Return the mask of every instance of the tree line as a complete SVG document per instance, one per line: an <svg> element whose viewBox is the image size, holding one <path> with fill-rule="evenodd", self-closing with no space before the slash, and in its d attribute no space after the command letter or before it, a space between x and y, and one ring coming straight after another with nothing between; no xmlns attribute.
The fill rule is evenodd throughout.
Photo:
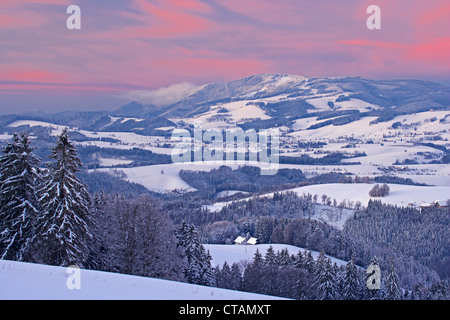
<svg viewBox="0 0 450 320"><path fill-rule="evenodd" d="M264 254L257 250L252 261L245 263L233 262L231 265L225 261L223 265L215 266L216 285L223 288L303 300L394 300L445 299L448 288L437 285L429 287L417 287L413 290L406 290L400 286L397 270L394 264L391 264L389 271L381 280L380 289L369 289L365 282L370 280L365 269L356 265L353 259L339 266L322 252L314 259L312 253L306 249L295 254L290 254L286 248L276 252L271 245ZM379 265L375 256L370 262L374 265Z"/></svg>

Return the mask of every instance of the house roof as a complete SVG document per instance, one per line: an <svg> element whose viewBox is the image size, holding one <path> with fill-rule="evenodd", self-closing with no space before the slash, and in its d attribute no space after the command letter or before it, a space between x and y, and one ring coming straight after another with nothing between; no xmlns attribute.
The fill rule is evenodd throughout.
<svg viewBox="0 0 450 320"><path fill-rule="evenodd" d="M241 236L239 236L234 240L236 244L237 243L241 243L246 240L245 239L245 238Z"/></svg>
<svg viewBox="0 0 450 320"><path fill-rule="evenodd" d="M421 202L420 207L429 207L432 206L428 203L422 203Z"/></svg>

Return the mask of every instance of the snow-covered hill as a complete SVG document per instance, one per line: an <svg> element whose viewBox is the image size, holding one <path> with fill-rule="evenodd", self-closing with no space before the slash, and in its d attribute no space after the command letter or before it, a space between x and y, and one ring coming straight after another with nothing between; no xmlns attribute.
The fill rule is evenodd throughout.
<svg viewBox="0 0 450 320"><path fill-rule="evenodd" d="M212 258L212 264L222 266L225 261L230 265L233 263L243 261L251 261L253 258L257 250L264 257L268 248L272 247L275 253L276 252L287 249L290 255L296 255L300 251L303 253L305 249L291 245L283 244L270 244L248 245L233 245L211 244L204 244L205 250L209 250ZM347 264L347 262L327 255L333 265L335 262L338 266ZM316 251L311 251L313 258L316 260L320 253Z"/></svg>
<svg viewBox="0 0 450 320"><path fill-rule="evenodd" d="M336 199L337 203L350 200L356 203L358 200L363 206L367 206L368 200L379 200L383 203L406 207L409 203L418 206L423 203L430 203L439 200L447 200L450 196L450 186L417 186L411 185L389 184L390 192L386 197L369 197L369 191L373 188L374 184L356 183L349 184L345 183L337 183L335 184L324 184L312 185L286 190L282 192L293 191L300 195L307 194L318 195L320 200L321 195L326 195L332 199ZM213 211L217 211L230 202L219 202L207 207ZM260 196L272 197L274 193L269 193Z"/></svg>
<svg viewBox="0 0 450 320"><path fill-rule="evenodd" d="M89 270L80 270L80 289L68 289L67 282L73 280L68 278L74 274L66 268L12 261L0 260L0 300L55 300L178 300L267 300L280 298L249 293L196 285L172 281L141 277L112 273Z"/></svg>

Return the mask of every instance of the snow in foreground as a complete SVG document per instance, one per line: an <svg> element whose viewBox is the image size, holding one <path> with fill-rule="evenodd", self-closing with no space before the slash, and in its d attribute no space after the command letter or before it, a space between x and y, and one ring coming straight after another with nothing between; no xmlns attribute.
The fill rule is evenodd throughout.
<svg viewBox="0 0 450 320"><path fill-rule="evenodd" d="M35 299L64 300L75 299L92 300L96 299L107 300L124 300L129 299L140 300L257 300L280 299L275 297L196 285L172 281L89 270L80 270L80 289L69 289L67 283L73 275L67 268L20 262L0 260L0 299Z"/></svg>

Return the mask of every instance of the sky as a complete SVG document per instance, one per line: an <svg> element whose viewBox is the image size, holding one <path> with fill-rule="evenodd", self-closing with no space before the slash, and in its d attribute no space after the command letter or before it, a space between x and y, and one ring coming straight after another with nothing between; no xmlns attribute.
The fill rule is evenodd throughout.
<svg viewBox="0 0 450 320"><path fill-rule="evenodd" d="M195 87L212 82L230 81L259 73L285 73L314 77L357 76L373 79L417 79L434 81L450 85L450 0L319 0L128 0L0 0L0 114L34 111L55 112L67 110L106 110L115 108L131 100L144 100L149 103L164 104L181 97ZM371 4L380 7L381 29L369 30L365 21L372 15L366 11ZM72 17L66 11L71 4L80 7L81 29L69 30L65 22Z"/></svg>

